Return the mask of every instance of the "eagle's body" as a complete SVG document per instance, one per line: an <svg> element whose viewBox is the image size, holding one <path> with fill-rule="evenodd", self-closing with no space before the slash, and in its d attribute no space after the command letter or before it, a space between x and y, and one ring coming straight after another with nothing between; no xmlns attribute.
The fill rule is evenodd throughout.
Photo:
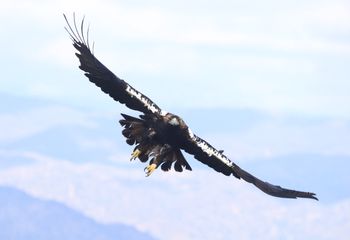
<svg viewBox="0 0 350 240"><path fill-rule="evenodd" d="M80 67L88 78L92 82L117 101L124 104L129 108L144 113L138 118L122 114L123 118L119 122L124 128L122 132L126 139L126 142L130 145L135 145L131 158L132 160L137 158L142 162L150 162L145 169L147 177L158 167L167 172L173 166L175 170L181 172L183 169L192 170L190 166L182 154L181 149L194 156L196 159L217 171L227 176L232 175L239 179L243 179L248 182L253 184L261 190L266 193L273 196L287 198L308 198L317 199L313 193L286 189L260 180L242 169L224 155L222 151L217 150L204 140L194 134L181 118L165 111L160 108L147 97L138 91L126 82L115 75L95 57L90 48L88 40L88 30L86 40L84 34L84 20L82 21L80 30L78 30L74 17L74 26L72 27L65 16L68 26L66 29L72 38L73 46L77 49L78 53L76 54L80 61Z"/></svg>
<svg viewBox="0 0 350 240"><path fill-rule="evenodd" d="M183 156L180 150L185 145L188 140L186 137L189 129L182 119L170 113L167 113L163 116L155 117L151 115L140 115L141 119L136 118L123 114L124 119L120 120L120 124L125 128L121 133L127 138L126 142L131 145L137 144L132 155L132 159L138 158L143 162L147 162L151 157L149 167L146 167L146 174L150 175L153 170L160 166L161 166L162 170L166 171L170 169L172 164L174 163L174 167L176 171L182 171L183 167L191 171L191 168Z"/></svg>

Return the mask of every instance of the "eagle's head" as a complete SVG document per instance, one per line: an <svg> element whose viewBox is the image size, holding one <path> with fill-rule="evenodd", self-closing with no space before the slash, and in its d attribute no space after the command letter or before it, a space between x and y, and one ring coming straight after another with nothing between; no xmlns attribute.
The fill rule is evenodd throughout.
<svg viewBox="0 0 350 240"><path fill-rule="evenodd" d="M165 116L165 121L171 126L173 127L186 128L187 126L183 120L179 117L173 114L169 113Z"/></svg>
<svg viewBox="0 0 350 240"><path fill-rule="evenodd" d="M178 117L175 116L171 118L168 122L169 124L173 126L177 126L180 125L180 122Z"/></svg>

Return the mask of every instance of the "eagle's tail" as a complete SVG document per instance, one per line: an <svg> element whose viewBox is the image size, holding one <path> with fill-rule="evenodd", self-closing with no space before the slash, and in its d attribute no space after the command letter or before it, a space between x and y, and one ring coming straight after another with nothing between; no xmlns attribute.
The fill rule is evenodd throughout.
<svg viewBox="0 0 350 240"><path fill-rule="evenodd" d="M122 115L124 119L122 119L118 122L125 128L122 132L123 136L126 137L126 142L130 145L134 145L135 143L139 143L144 141L147 139L151 139L152 137L155 133L151 128L148 128L145 121L141 119L130 116L125 114L120 114Z"/></svg>

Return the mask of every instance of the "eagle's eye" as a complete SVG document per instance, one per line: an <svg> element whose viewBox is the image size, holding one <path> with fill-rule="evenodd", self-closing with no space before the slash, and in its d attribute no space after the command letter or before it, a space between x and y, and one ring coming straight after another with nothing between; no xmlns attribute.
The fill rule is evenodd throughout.
<svg viewBox="0 0 350 240"><path fill-rule="evenodd" d="M174 126L178 126L180 124L178 119L176 118L178 117L173 117L169 122L170 125Z"/></svg>

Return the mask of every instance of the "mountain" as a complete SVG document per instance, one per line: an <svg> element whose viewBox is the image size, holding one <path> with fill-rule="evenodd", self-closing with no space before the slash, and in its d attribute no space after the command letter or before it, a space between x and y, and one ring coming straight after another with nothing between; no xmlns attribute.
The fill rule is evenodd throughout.
<svg viewBox="0 0 350 240"><path fill-rule="evenodd" d="M182 117L195 133L209 142L217 148L225 150L225 154L247 171L266 181L295 189L315 191L322 200L331 202L348 198L350 194L348 186L350 181L348 172L350 155L348 144L350 133L350 121L319 116L303 115L275 114L248 109L227 109L223 108L193 109L178 108L172 111ZM118 104L110 107L110 112L105 110L93 110L82 107L74 106L27 97L12 96L0 93L0 129L0 170L15 166L28 165L32 158L24 157L27 152L34 153L56 159L66 160L75 163L85 163L89 162L119 167L135 169L127 160L133 147L127 145L124 138L120 133L122 129L118 123L120 111L137 117L137 112L128 112L125 106ZM208 169L208 167L193 159L193 157L184 153L194 170L199 169ZM106 105L114 104L114 101L106 101Z"/></svg>
<svg viewBox="0 0 350 240"><path fill-rule="evenodd" d="M110 225L98 223L78 212L69 208L62 204L57 202L38 199L16 189L8 187L0 187L0 239L7 240L78 240L141 240L150 240L154 239L148 234L138 231L133 227L121 224L116 224Z"/></svg>

